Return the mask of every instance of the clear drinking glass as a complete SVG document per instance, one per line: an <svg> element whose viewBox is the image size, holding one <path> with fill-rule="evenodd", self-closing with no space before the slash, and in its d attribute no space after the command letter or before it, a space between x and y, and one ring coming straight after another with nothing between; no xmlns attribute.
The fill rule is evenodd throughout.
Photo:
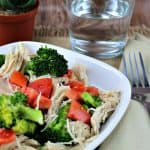
<svg viewBox="0 0 150 150"><path fill-rule="evenodd" d="M71 45L73 50L95 57L100 58L111 58L119 55L122 54L124 46L126 45L127 39L127 34L130 23L131 17L133 12L135 0L66 0L67 7L69 8L70 24L69 30Z"/></svg>

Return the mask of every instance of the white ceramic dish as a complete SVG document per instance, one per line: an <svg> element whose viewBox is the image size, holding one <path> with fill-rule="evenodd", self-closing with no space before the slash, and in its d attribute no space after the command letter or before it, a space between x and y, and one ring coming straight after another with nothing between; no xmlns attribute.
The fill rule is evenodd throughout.
<svg viewBox="0 0 150 150"><path fill-rule="evenodd" d="M89 144L87 146L84 150L92 150L102 143L111 133L113 130L117 125L125 113L130 102L131 90L130 84L127 78L120 72L114 68L102 62L92 58L77 53L63 48L48 44L44 43L36 42L21 42L23 43L35 53L37 49L43 45L47 45L47 46L52 48L57 49L58 52L64 55L64 57L68 60L70 68L73 64L78 63L80 63L86 65L90 84L108 90L116 89L121 91L121 99L119 104L116 110L111 116L105 124L101 132L98 137ZM0 53L5 53L9 52L12 48L16 46L17 43L13 43L11 44L5 45L0 47Z"/></svg>

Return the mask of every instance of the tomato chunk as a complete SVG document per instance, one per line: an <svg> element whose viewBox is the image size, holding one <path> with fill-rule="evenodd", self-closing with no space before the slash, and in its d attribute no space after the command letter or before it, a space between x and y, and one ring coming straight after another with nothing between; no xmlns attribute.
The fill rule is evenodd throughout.
<svg viewBox="0 0 150 150"><path fill-rule="evenodd" d="M70 87L72 89L83 92L85 90L85 86L83 82L79 81L70 81L68 84Z"/></svg>
<svg viewBox="0 0 150 150"><path fill-rule="evenodd" d="M28 99L28 104L32 107L36 107L37 105L37 101L39 94L36 90L30 87L25 87L24 89L23 87L21 91L26 95L27 95ZM39 109L49 109L51 104L51 100L50 99L43 96L40 96L39 101Z"/></svg>
<svg viewBox="0 0 150 150"><path fill-rule="evenodd" d="M72 89L68 89L65 93L65 96L70 99L73 100L80 100L81 98L81 94L82 92Z"/></svg>
<svg viewBox="0 0 150 150"><path fill-rule="evenodd" d="M22 73L18 71L14 71L11 75L9 80L10 82L11 83L16 85L22 87L26 86L28 82L28 80Z"/></svg>
<svg viewBox="0 0 150 150"><path fill-rule="evenodd" d="M28 103L31 107L33 103L37 98L38 96L38 92L32 88L28 87L24 87L20 90L28 97Z"/></svg>
<svg viewBox="0 0 150 150"><path fill-rule="evenodd" d="M29 84L28 86L34 89L39 93L41 93L41 95L46 97L49 98L51 94L52 90L52 79L48 78L41 78L43 79L38 79L30 83Z"/></svg>
<svg viewBox="0 0 150 150"><path fill-rule="evenodd" d="M42 95L39 99L39 108L42 109L48 109L49 108L51 104L51 100L43 96ZM36 107L37 105L37 101L36 100L32 103L32 107Z"/></svg>
<svg viewBox="0 0 150 150"><path fill-rule="evenodd" d="M85 91L92 95L93 96L99 96L99 89L93 86L90 86L86 87Z"/></svg>
<svg viewBox="0 0 150 150"><path fill-rule="evenodd" d="M86 110L78 101L73 100L72 99L71 104L68 115L66 116L69 118L73 120L78 120L88 124L90 123L90 120L91 116L90 115Z"/></svg>
<svg viewBox="0 0 150 150"><path fill-rule="evenodd" d="M0 128L0 145L3 144L5 144L15 141L16 137L15 132L14 131L2 128Z"/></svg>

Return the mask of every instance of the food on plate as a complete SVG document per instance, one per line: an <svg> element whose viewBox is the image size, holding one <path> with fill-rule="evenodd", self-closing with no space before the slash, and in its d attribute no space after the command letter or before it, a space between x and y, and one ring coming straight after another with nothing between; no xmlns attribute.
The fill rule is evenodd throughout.
<svg viewBox="0 0 150 150"><path fill-rule="evenodd" d="M100 134L101 128L116 108L120 99L120 91L108 91L100 89L93 85L89 85L86 67L81 64L76 64L69 69L67 60L55 50L47 47L47 46L39 48L35 54L21 43L7 54L1 54L0 57L0 120L0 149L7 150L31 149L56 150L69 150L74 148L81 149L91 140Z"/></svg>
<svg viewBox="0 0 150 150"><path fill-rule="evenodd" d="M37 56L31 58L31 60L26 63L25 69L24 71L31 76L34 75L39 76L43 75L50 74L53 76L61 76L67 73L67 62L62 55L58 54L57 51L46 47L41 47L37 52Z"/></svg>

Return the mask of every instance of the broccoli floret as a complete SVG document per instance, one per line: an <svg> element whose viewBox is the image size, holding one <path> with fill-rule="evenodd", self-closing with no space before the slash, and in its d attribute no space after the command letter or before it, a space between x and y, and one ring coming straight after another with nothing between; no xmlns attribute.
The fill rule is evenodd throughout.
<svg viewBox="0 0 150 150"><path fill-rule="evenodd" d="M0 95L0 128L3 128L1 127L6 128L10 128L12 126L14 119L12 106L11 105L9 96L4 95Z"/></svg>
<svg viewBox="0 0 150 150"><path fill-rule="evenodd" d="M36 137L35 135L35 139L39 141L42 145L43 144L49 140L53 142L67 142L72 140L71 136L70 135L67 130L67 116L70 105L69 104L65 104L67 105L62 106L59 111L58 114L58 116L54 121L50 122L45 130L39 133L37 133Z"/></svg>
<svg viewBox="0 0 150 150"><path fill-rule="evenodd" d="M31 60L27 62L26 66L25 67L24 73L29 75L30 77L34 75L39 76L44 75L49 73L49 65L48 67L49 61L45 59L41 59L41 58L37 56L38 57L35 57L31 58Z"/></svg>
<svg viewBox="0 0 150 150"><path fill-rule="evenodd" d="M0 68L5 62L5 55L1 54L0 55Z"/></svg>
<svg viewBox="0 0 150 150"><path fill-rule="evenodd" d="M12 95L0 95L0 128L7 128L15 130L17 134L33 134L37 126L37 123L41 125L42 123L43 125L43 115L41 111L36 109L31 108L27 106L26 107L27 98L24 94L20 92L17 92Z"/></svg>
<svg viewBox="0 0 150 150"><path fill-rule="evenodd" d="M27 96L20 92L15 92L11 97L11 104L13 104L14 108L14 113L15 111L16 118L23 118L37 123L42 124L43 124L43 115L41 111L41 110L34 109L27 106L26 107L27 103Z"/></svg>
<svg viewBox="0 0 150 150"><path fill-rule="evenodd" d="M15 124L16 125L11 128L18 134L30 134L30 135L34 133L36 129L37 125L35 123L22 119L21 120L17 119Z"/></svg>
<svg viewBox="0 0 150 150"><path fill-rule="evenodd" d="M27 96L21 92L15 92L11 97L11 102L13 105L20 104L26 105L27 103Z"/></svg>
<svg viewBox="0 0 150 150"><path fill-rule="evenodd" d="M52 57L56 56L57 58L58 54L57 51L53 49L49 48L46 46L44 47L39 48L39 50L37 52L38 56L39 56L44 59L54 58Z"/></svg>
<svg viewBox="0 0 150 150"><path fill-rule="evenodd" d="M101 97L95 96L90 95L88 92L84 92L81 94L81 99L82 97L83 101L86 105L91 106L95 108L101 105L102 101L100 98Z"/></svg>
<svg viewBox="0 0 150 150"><path fill-rule="evenodd" d="M43 124L43 115L41 111L41 110L34 109L29 107L27 107L23 105L17 105L16 108L16 117L19 118L23 118L23 119L35 122L41 125Z"/></svg>
<svg viewBox="0 0 150 150"><path fill-rule="evenodd" d="M0 106L0 128L9 128L13 125L14 119L13 113L11 108L9 107L5 107L1 108Z"/></svg>
<svg viewBox="0 0 150 150"><path fill-rule="evenodd" d="M5 107L12 104L10 102L10 97L7 95L0 95L0 108Z"/></svg>
<svg viewBox="0 0 150 150"><path fill-rule="evenodd" d="M67 61L63 56L63 55L58 54L56 50L49 48L45 47L41 47L37 52L38 55L35 57L31 58L31 60L27 62L26 66L25 67L24 73L29 75L30 77L34 75L39 76L43 75L50 74L57 77L61 76L67 73L68 68Z"/></svg>

